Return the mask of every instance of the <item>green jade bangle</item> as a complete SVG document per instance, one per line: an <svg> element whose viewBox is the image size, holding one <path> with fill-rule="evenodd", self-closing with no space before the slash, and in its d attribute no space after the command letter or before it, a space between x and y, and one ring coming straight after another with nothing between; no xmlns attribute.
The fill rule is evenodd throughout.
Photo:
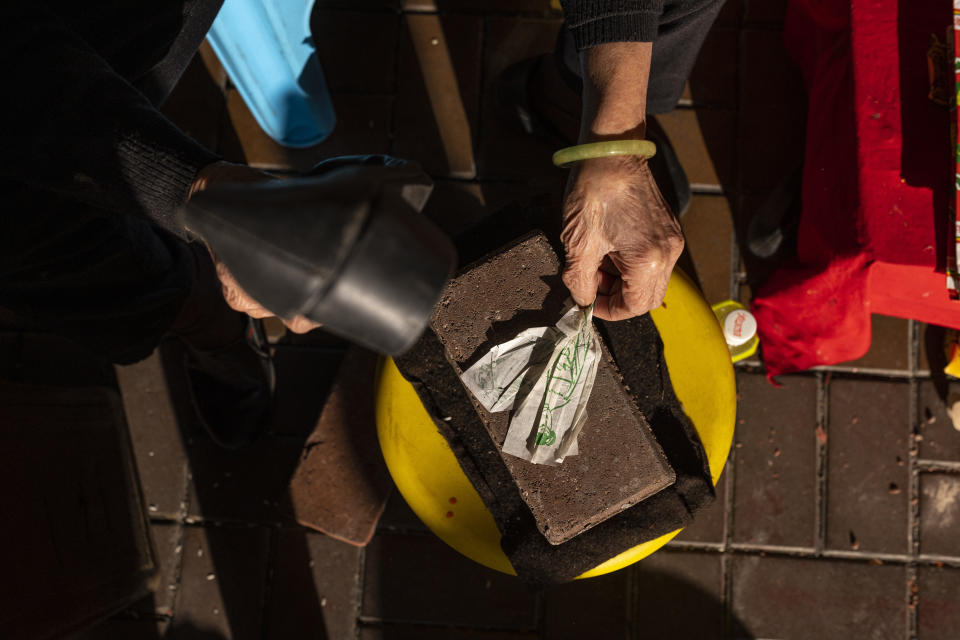
<svg viewBox="0 0 960 640"><path fill-rule="evenodd" d="M613 140L577 145L561 149L555 152L552 158L553 164L558 167L565 168L573 163L585 160L612 156L633 155L643 156L648 159L653 157L656 153L656 147L654 143L647 140Z"/></svg>

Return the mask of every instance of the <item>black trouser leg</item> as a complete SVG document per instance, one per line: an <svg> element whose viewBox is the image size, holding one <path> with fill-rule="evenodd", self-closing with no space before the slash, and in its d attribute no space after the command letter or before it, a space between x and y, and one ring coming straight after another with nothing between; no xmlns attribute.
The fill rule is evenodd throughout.
<svg viewBox="0 0 960 640"><path fill-rule="evenodd" d="M35 330L62 335L117 363L129 363L149 355L166 331L173 329L197 346L215 346L217 333L237 334L239 317L225 305L209 256L177 237L134 215L104 211L53 193L8 181L0 181L0 201L5 212L0 218L0 307L12 313L18 322ZM163 101L196 52L223 0L171 0L157 3L73 2L51 0L51 7L107 60L114 70L143 92L156 105Z"/></svg>

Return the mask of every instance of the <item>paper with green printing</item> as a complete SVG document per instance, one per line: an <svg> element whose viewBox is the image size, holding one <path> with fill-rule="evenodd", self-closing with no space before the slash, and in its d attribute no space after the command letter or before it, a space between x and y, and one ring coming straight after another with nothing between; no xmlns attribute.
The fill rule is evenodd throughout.
<svg viewBox="0 0 960 640"><path fill-rule="evenodd" d="M593 387L600 358L600 344L592 323L592 306L582 308L572 303L555 326L531 328L523 331L511 340L494 346L461 375L461 380L486 410L493 412L512 410L507 434L502 451L537 464L558 465L568 456L578 454L577 437L586 420L586 406Z"/></svg>

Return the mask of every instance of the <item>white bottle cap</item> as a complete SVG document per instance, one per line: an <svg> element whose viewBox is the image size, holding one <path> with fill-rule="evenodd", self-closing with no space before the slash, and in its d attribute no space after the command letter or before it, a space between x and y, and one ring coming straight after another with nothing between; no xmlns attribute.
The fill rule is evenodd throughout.
<svg viewBox="0 0 960 640"><path fill-rule="evenodd" d="M727 344L733 347L743 345L753 338L756 333L757 325L755 318L749 311L738 309L727 314L724 320L723 327L724 336Z"/></svg>

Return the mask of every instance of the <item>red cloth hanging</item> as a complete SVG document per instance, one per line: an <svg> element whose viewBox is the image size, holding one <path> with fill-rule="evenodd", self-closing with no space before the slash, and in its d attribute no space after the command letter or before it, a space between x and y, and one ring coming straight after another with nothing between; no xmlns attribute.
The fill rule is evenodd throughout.
<svg viewBox="0 0 960 640"><path fill-rule="evenodd" d="M949 137L949 111L928 101L927 50L933 33L942 40L953 19L949 1L909 3L909 11L896 0L790 0L784 32L785 45L802 72L809 98L797 258L781 268L759 289L753 303L768 376L859 358L869 349L871 336L870 313L893 315L960 329L960 303L950 300L945 287L945 260L948 201L952 196L952 146ZM773 156L790 150L770 150Z"/></svg>

